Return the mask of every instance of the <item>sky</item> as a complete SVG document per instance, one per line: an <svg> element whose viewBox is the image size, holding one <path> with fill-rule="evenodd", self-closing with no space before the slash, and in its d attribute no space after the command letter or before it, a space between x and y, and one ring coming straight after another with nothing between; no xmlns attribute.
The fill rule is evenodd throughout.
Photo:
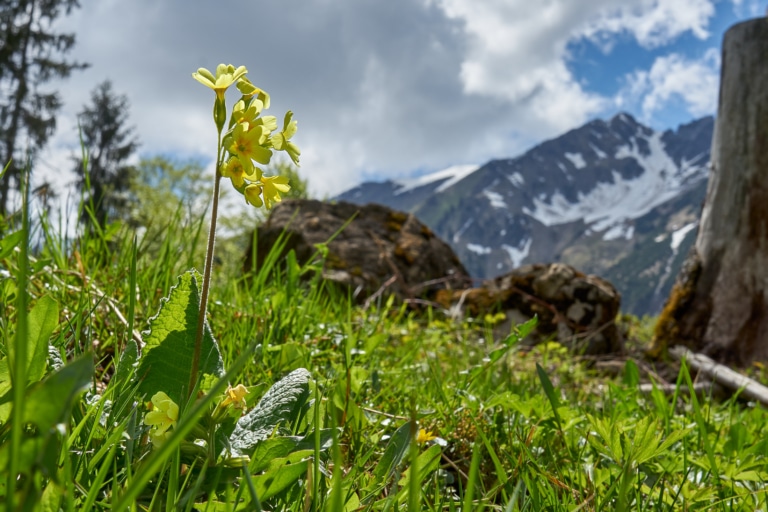
<svg viewBox="0 0 768 512"><path fill-rule="evenodd" d="M130 103L129 121L141 143L137 158L164 155L180 160L197 159L212 170L217 135L211 114L213 93L190 77L200 66L213 70L221 62L247 66L249 79L272 95L269 113L281 120L286 110L292 110L300 128L294 140L302 149L300 172L315 196L331 197L364 181L415 177L454 165L483 163L491 159L517 156L535 145L597 118L608 119L622 110L655 129L673 128L716 111L722 35L731 24L765 14L766 0L232 0L225 2L195 2L176 0L81 0L81 8L57 22L57 30L76 33L77 43L68 56L91 66L52 86L59 90L64 103L56 132L37 162L36 175L63 187L75 178L68 174L72 157L78 155L77 114L89 101L91 92L102 80L112 80L115 92L126 95Z"/></svg>

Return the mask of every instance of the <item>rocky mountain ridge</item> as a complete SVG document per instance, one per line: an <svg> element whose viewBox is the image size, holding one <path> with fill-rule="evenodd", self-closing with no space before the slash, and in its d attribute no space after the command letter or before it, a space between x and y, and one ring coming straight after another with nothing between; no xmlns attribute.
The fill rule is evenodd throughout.
<svg viewBox="0 0 768 512"><path fill-rule="evenodd" d="M458 166L414 179L361 184L337 197L342 200L363 204L374 202L412 213L450 244L472 276L481 279L493 278L525 263L562 262L610 280L624 296L622 310L640 315L659 313L683 259L695 237L701 205L705 195L714 118L706 117L664 132L653 131L624 112L607 121L597 119L537 146L517 157L491 161L481 166Z"/></svg>

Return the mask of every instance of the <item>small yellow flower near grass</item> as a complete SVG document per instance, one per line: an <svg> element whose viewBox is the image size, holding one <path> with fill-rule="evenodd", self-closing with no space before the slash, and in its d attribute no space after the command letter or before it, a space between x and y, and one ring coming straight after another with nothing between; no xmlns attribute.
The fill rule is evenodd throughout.
<svg viewBox="0 0 768 512"><path fill-rule="evenodd" d="M430 441L437 439L437 437L434 433L430 431L426 431L425 429L419 429L416 440L418 444L424 444Z"/></svg>
<svg viewBox="0 0 768 512"><path fill-rule="evenodd" d="M220 406L225 407L231 404L236 409L244 409L246 406L245 398L248 392L247 388L243 384L239 384L233 388L229 386L225 393L225 397Z"/></svg>
<svg viewBox="0 0 768 512"><path fill-rule="evenodd" d="M239 384L233 388L229 385L224 394L224 398L216 407L212 415L213 421L218 423L229 417L238 417L242 415L246 407L246 397L248 393L248 389L243 384Z"/></svg>
<svg viewBox="0 0 768 512"><path fill-rule="evenodd" d="M159 447L170 437L171 433L170 429L175 426L178 420L179 406L165 393L159 390L151 399L149 406L151 410L145 415L144 424L152 427L150 431L150 437L154 446Z"/></svg>

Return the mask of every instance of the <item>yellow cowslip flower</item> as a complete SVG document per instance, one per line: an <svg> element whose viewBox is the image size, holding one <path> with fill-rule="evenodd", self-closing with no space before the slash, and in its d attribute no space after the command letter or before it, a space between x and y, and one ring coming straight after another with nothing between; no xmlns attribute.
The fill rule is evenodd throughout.
<svg viewBox="0 0 768 512"><path fill-rule="evenodd" d="M169 429L175 426L178 419L179 407L166 393L159 391L153 396L149 405L151 409L145 416L144 420L144 424L151 426L150 436L154 445L159 446L169 438L171 433Z"/></svg>
<svg viewBox="0 0 768 512"><path fill-rule="evenodd" d="M236 68L232 65L218 64L215 77L211 72L205 68L199 68L192 76L199 82L207 87L213 89L220 101L224 101L225 92L231 85L243 77L248 72L244 65Z"/></svg>
<svg viewBox="0 0 768 512"><path fill-rule="evenodd" d="M273 147L277 150L283 150L287 152L289 156L295 164L299 164L300 149L292 142L290 142L291 137L297 132L297 122L292 120L293 115L292 111L288 111L285 116L283 130L270 138L270 141Z"/></svg>
<svg viewBox="0 0 768 512"><path fill-rule="evenodd" d="M282 199L279 193L286 193L290 190L289 179L284 176L273 176L269 177L263 177L261 178L263 200L266 208L270 210L272 203L281 202Z"/></svg>
<svg viewBox="0 0 768 512"><path fill-rule="evenodd" d="M246 173L243 165L241 159L233 155L226 163L221 166L220 171L222 177L230 178L233 185L237 190L242 190L246 184L245 180L252 181L258 181L261 176L261 170L251 164L252 170L251 174Z"/></svg>
<svg viewBox="0 0 768 512"><path fill-rule="evenodd" d="M426 431L425 429L419 429L417 436L416 442L419 444L423 444L433 440L437 438L437 437L434 433Z"/></svg>
<svg viewBox="0 0 768 512"><path fill-rule="evenodd" d="M230 385L225 393L225 399L221 402L221 407L225 407L231 404L237 409L244 409L246 405L245 398L248 392L247 388L243 384L238 384L234 389Z"/></svg>
<svg viewBox="0 0 768 512"><path fill-rule="evenodd" d="M260 114L263 108L263 103L257 99L253 99L248 105L244 100L240 100L233 106L232 113L232 119L236 122L240 123L245 122L250 124L253 123Z"/></svg>
<svg viewBox="0 0 768 512"><path fill-rule="evenodd" d="M264 204L261 198L262 189L261 186L255 184L251 184L246 186L243 192L246 202L256 207L260 207Z"/></svg>
<svg viewBox="0 0 768 512"><path fill-rule="evenodd" d="M263 103L263 108L269 108L270 104L270 97L268 93L253 84L247 77L243 76L238 81L236 86L243 96L247 98L251 98L254 97Z"/></svg>
<svg viewBox="0 0 768 512"><path fill-rule="evenodd" d="M237 123L232 133L231 143L228 149L230 153L240 158L244 170L248 175L253 174L254 167L251 159L263 164L268 164L271 158L272 154L271 150L263 146L270 132L267 128L261 125L255 125L249 129L248 123Z"/></svg>
<svg viewBox="0 0 768 512"><path fill-rule="evenodd" d="M250 125L252 129L255 126L263 126L270 133L277 129L277 120L275 116L268 115L256 118Z"/></svg>

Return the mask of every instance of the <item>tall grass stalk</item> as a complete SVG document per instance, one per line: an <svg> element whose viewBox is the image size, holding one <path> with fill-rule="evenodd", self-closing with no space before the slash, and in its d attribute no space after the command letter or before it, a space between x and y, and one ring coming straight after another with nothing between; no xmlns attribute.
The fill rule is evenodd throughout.
<svg viewBox="0 0 768 512"><path fill-rule="evenodd" d="M25 393L27 386L27 348L28 324L27 320L29 268L30 219L29 214L29 172L23 172L21 180L22 218L20 250L18 254L17 286L18 290L16 306L16 334L13 341L13 349L11 363L12 372L11 376L13 401L11 419L12 419L10 452L8 464L8 472L6 482L6 498L7 510L16 510L14 501L17 477L20 464L20 452L22 445L22 436L24 427L25 401Z"/></svg>

